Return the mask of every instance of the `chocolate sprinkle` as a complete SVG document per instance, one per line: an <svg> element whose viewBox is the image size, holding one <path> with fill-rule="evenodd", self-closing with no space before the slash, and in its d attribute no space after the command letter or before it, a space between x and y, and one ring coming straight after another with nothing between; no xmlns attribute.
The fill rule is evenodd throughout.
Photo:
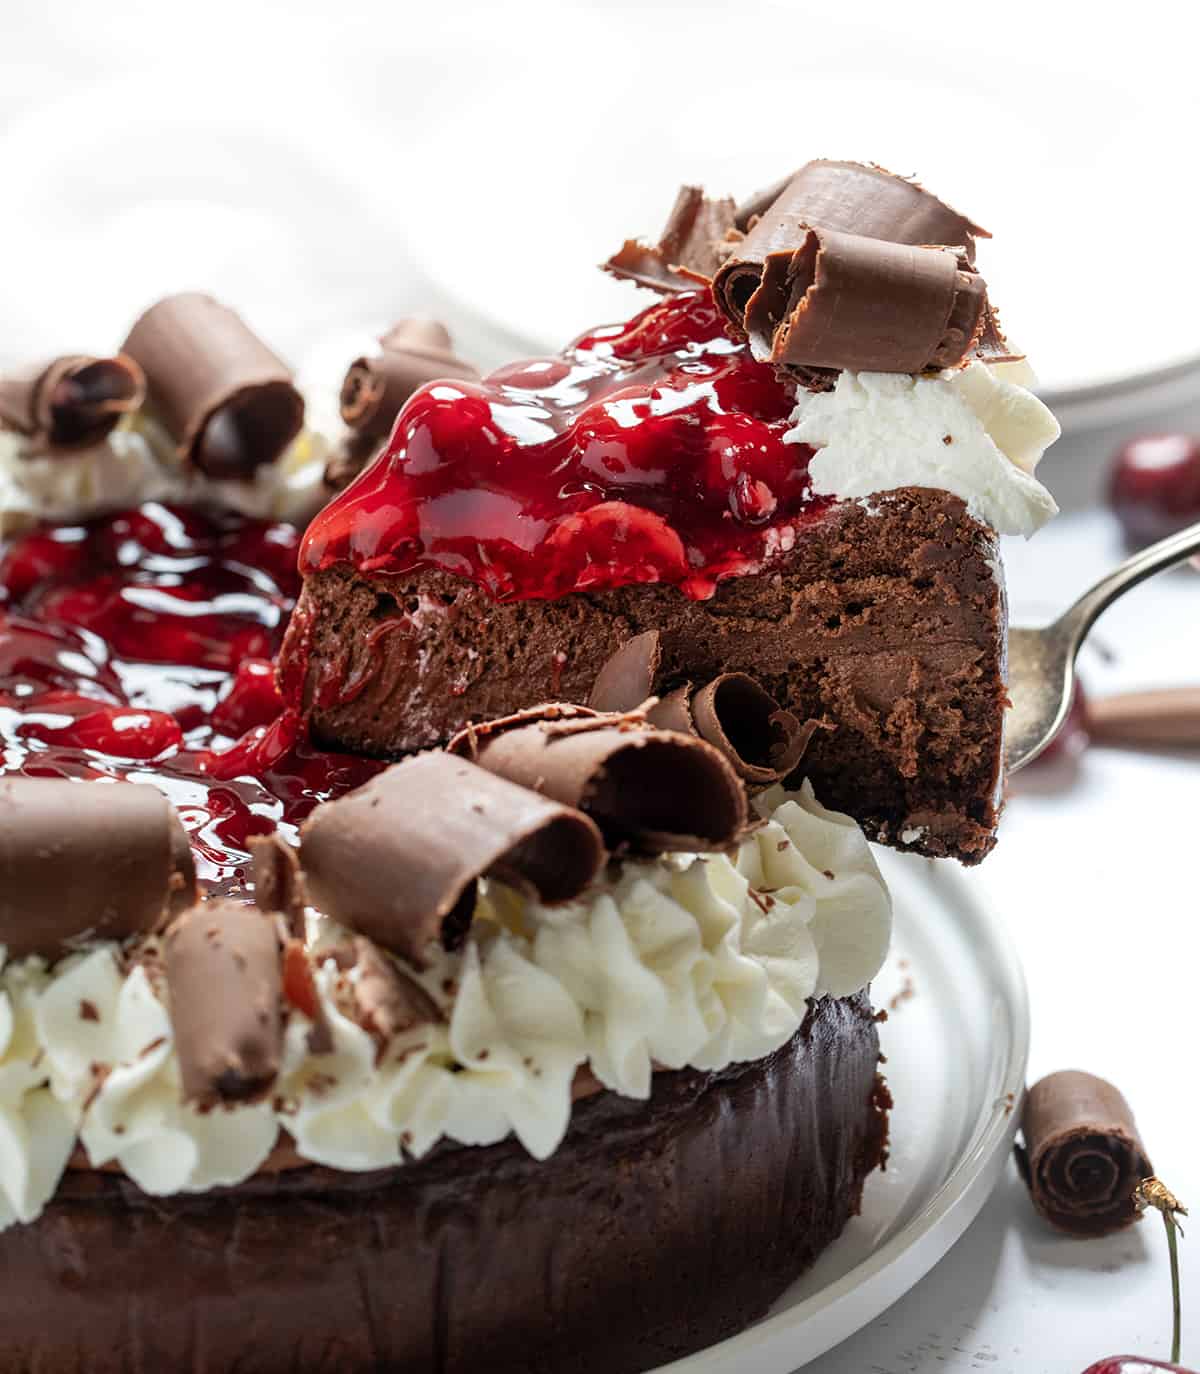
<svg viewBox="0 0 1200 1374"><path fill-rule="evenodd" d="M214 479L248 479L259 466L276 463L302 428L305 406L288 367L233 311L206 294L186 293L166 298L148 309L134 325L123 348L142 366L148 382L148 411L161 422L177 445L181 459Z"/></svg>
<svg viewBox="0 0 1200 1374"><path fill-rule="evenodd" d="M201 1107L258 1101L268 1094L278 1074L283 1042L283 1009L280 944L276 922L256 907L228 901L212 901L194 906L174 920L165 937L165 964L169 995L169 1006L185 1100Z"/></svg>
<svg viewBox="0 0 1200 1374"><path fill-rule="evenodd" d="M124 355L106 358L83 355L70 355L0 375L0 426L31 438L28 456L67 452L94 446L104 441L124 416L138 410L144 400L146 385L142 370L134 359Z"/></svg>
<svg viewBox="0 0 1200 1374"><path fill-rule="evenodd" d="M720 851L734 844L747 826L746 791L721 752L696 737L653 728L642 713L599 714L585 708L551 704L463 730L447 747L475 759L482 767L592 816L611 845L627 844L643 853Z"/></svg>
<svg viewBox="0 0 1200 1374"><path fill-rule="evenodd" d="M448 949L462 943L473 915L476 879L488 873L533 887L544 902L562 902L579 895L595 877L605 857L600 832L585 815L508 782L462 758L435 751L398 763L349 795L317 807L301 830L301 862L311 900L319 910L419 967L425 967L430 944L439 938Z"/></svg>
<svg viewBox="0 0 1200 1374"><path fill-rule="evenodd" d="M479 371L453 354L450 334L442 324L433 320L407 319L401 321L380 338L380 351L374 355L360 357L351 364L341 389L340 409L343 420L359 438L380 441L388 436L403 405L419 387L437 379L476 380Z"/></svg>
<svg viewBox="0 0 1200 1374"><path fill-rule="evenodd" d="M1079 1237L1103 1236L1131 1224L1138 1216L1133 1195L1136 1184L1153 1173L1125 1097L1109 1082L1081 1071L1062 1071L1040 1080L1027 1093L1021 1121L1025 1148L1018 1147L1018 1162L1036 1210L1053 1225Z"/></svg>
<svg viewBox="0 0 1200 1374"><path fill-rule="evenodd" d="M11 960L37 954L51 961L90 940L119 940L160 930L173 915L197 900L196 873L186 834L173 807L157 789L147 785L10 776L0 780L0 942Z"/></svg>

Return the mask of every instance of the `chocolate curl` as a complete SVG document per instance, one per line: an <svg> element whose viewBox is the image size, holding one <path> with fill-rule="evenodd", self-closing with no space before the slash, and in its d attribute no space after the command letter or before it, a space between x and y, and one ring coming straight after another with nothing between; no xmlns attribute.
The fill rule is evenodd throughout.
<svg viewBox="0 0 1200 1374"><path fill-rule="evenodd" d="M1065 1070L1042 1079L1028 1091L1022 1118L1024 1149L1018 1151L1018 1162L1036 1209L1050 1224L1080 1237L1103 1236L1128 1225L1138 1217L1133 1194L1138 1183L1153 1173L1125 1098L1113 1085L1090 1074Z"/></svg>
<svg viewBox="0 0 1200 1374"><path fill-rule="evenodd" d="M282 1051L284 1019L281 968L281 948L275 921L257 907L227 901L212 901L194 906L174 920L165 937L164 947L169 1006L185 1100L203 1108L256 1101L267 1095L278 1074Z"/></svg>
<svg viewBox="0 0 1200 1374"><path fill-rule="evenodd" d="M731 198L708 199L700 186L684 186L680 190L659 241L654 246L631 238L601 266L614 276L663 293L691 289L699 282L710 282L723 261L731 245L730 234L735 225L736 208Z"/></svg>
<svg viewBox="0 0 1200 1374"><path fill-rule="evenodd" d="M660 670L662 657L660 631L650 630L635 636L620 647L602 666L594 682L588 704L593 710L603 713L620 713L634 711L653 695Z"/></svg>
<svg viewBox="0 0 1200 1374"><path fill-rule="evenodd" d="M784 708L752 677L739 673L722 674L695 693L689 683L647 710L647 719L658 727L696 734L722 752L746 785L761 789L789 776L799 764L818 725L813 720L804 723Z"/></svg>
<svg viewBox="0 0 1200 1374"><path fill-rule="evenodd" d="M794 248L769 253L763 260L755 289L739 303L738 322L748 335L756 358L789 368L913 373L960 364L973 349L986 321L986 286L957 248L895 244L830 230L795 226ZM743 289L749 279L744 277L723 283L726 293L718 299L723 311L735 310L729 294Z"/></svg>
<svg viewBox="0 0 1200 1374"><path fill-rule="evenodd" d="M436 1003L415 980L405 974L371 942L359 936L354 939L355 962L351 979L358 1022L384 1048L397 1036L422 1024L435 1024L443 1020Z"/></svg>
<svg viewBox="0 0 1200 1374"><path fill-rule="evenodd" d="M145 397L145 376L135 360L124 355L106 358L83 355L71 355L0 376L0 426L28 436L32 440L29 456L83 449L102 443L125 415L137 411Z"/></svg>
<svg viewBox="0 0 1200 1374"><path fill-rule="evenodd" d="M285 363L232 310L203 293L186 293L166 298L147 310L134 325L123 348L140 363L148 382L148 408L176 442L181 460L215 479L249 479L258 467L276 462L299 433L304 421L304 402Z"/></svg>
<svg viewBox="0 0 1200 1374"><path fill-rule="evenodd" d="M433 320L407 319L401 321L380 338L380 350L376 355L357 358L349 367L340 395L340 409L343 420L360 438L381 441L387 438L402 407L419 387L438 379L476 380L479 372L453 354L450 334L442 324Z"/></svg>
<svg viewBox="0 0 1200 1374"><path fill-rule="evenodd" d="M551 704L461 731L447 747L475 759L481 766L526 788L540 792L591 816L612 846L625 843L644 853L720 851L731 846L744 831L747 820L746 794L734 770L718 750L696 737L654 729L640 712L603 716L581 707Z"/></svg>
<svg viewBox="0 0 1200 1374"><path fill-rule="evenodd" d="M249 844L253 861L255 902L262 911L281 915L290 935L303 940L305 933L305 912L308 905L297 850L274 831L271 835L251 837Z"/></svg>
<svg viewBox="0 0 1200 1374"><path fill-rule="evenodd" d="M421 969L433 940L453 949L464 940L473 915L477 879L488 873L531 885L545 903L573 899L593 881L605 857L600 832L588 818L447 753L431 752L393 766L353 793L317 807L301 829L301 858L308 893L317 909Z"/></svg>
<svg viewBox="0 0 1200 1374"><path fill-rule="evenodd" d="M385 447L387 440L369 435L362 435L349 432L336 446L326 465L323 477L323 484L328 491L335 493L342 491L362 472Z"/></svg>
<svg viewBox="0 0 1200 1374"><path fill-rule="evenodd" d="M768 191L738 210L744 217L760 216L714 277L715 301L732 325L750 337L756 355L814 381L810 374L839 368L903 372L958 365L983 340L1006 348L986 301L986 286L974 271L975 238L987 232L916 184L870 165L819 160L802 167L763 210Z"/></svg>
<svg viewBox="0 0 1200 1374"><path fill-rule="evenodd" d="M87 782L11 776L0 781L0 942L11 960L37 955L52 961L91 940L121 940L158 931L178 912L197 900L196 873L188 839L175 809L156 788L140 784Z"/></svg>

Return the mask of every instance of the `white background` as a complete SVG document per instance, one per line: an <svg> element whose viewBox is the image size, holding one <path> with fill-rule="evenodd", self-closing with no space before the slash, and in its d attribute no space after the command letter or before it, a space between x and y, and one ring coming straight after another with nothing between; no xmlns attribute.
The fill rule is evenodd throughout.
<svg viewBox="0 0 1200 1374"><path fill-rule="evenodd" d="M997 234L980 256L1009 326L1059 395L1200 357L1195 44L1175 5L1018 3L991 6L509 3L489 6L326 3L5 3L0 11L0 362L59 348L111 348L140 307L165 291L199 286L223 294L296 361L336 374L360 334L418 308L446 315L466 355L486 363L632 309L633 298L589 269L627 233L656 227L679 179L707 178L715 189L746 190L813 155L866 157L921 176ZM1094 750L1077 764L1018 779L997 852L976 876L1006 915L1028 971L1034 1012L1033 1074L1075 1065L1111 1076L1131 1097L1158 1171L1200 1210L1200 1109L1196 1084L1198 760ZM904 1301L817 1366L826 1374L915 1374L974 1369L1001 1374L1059 1374L1124 1348L1165 1357L1168 1320L1165 1244L1157 1224L1087 1245L1053 1237L1034 1218L1012 1175L965 1239ZM1057 526L1008 554L1015 618L1050 613L1120 555L1115 527L1098 502L1115 437L1138 427L1123 401L1106 432L1070 432L1042 469L1066 511ZM1200 683L1200 578L1186 572L1130 596L1096 632L1113 657L1086 656L1091 689ZM1185 1241L1186 1354L1200 1361L1200 1241ZM1160 422L1200 424L1200 381L1185 376Z"/></svg>

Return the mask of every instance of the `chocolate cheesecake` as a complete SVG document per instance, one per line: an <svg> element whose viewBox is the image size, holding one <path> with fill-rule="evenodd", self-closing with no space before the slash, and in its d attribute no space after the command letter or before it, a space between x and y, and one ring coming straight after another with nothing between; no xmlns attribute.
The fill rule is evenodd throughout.
<svg viewBox="0 0 1200 1374"><path fill-rule="evenodd" d="M822 794L886 844L975 863L992 848L1002 799L1006 611L996 532L1032 529L1054 506L1029 470L1057 427L1022 385L974 262L977 226L920 188L868 166L816 162L744 208L685 191L658 246L629 244L607 265L663 297L626 324L592 330L556 357L506 366L479 382L448 379L425 386L403 407L386 450L311 524L300 555L305 587L280 660L283 691L324 744L387 759L440 744L472 720L518 710L546 696L586 702L599 664L630 638L651 629L662 633L660 693L725 672L752 672L793 715L819 723L803 768Z"/></svg>

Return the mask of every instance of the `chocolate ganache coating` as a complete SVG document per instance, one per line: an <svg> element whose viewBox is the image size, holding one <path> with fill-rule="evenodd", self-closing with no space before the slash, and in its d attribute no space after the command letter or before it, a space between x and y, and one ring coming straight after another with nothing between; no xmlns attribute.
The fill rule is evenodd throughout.
<svg viewBox="0 0 1200 1374"><path fill-rule="evenodd" d="M186 1369L191 1374L448 1374L570 1370L580 1374L635 1374L724 1338L758 1317L837 1235L859 1207L864 1179L885 1157L887 1093L877 1076L878 1030L866 996L816 1002L799 1032L774 1056L715 1074L690 1071L657 1074L652 1101L638 1104L605 1092L578 1103L569 1135L554 1156L539 1164L512 1141L484 1148L438 1147L422 1160L387 1172L353 1176L310 1167L259 1176L236 1188L198 1196L149 1199L116 1173L71 1172L38 1224L0 1233L0 1374L150 1374Z"/></svg>

